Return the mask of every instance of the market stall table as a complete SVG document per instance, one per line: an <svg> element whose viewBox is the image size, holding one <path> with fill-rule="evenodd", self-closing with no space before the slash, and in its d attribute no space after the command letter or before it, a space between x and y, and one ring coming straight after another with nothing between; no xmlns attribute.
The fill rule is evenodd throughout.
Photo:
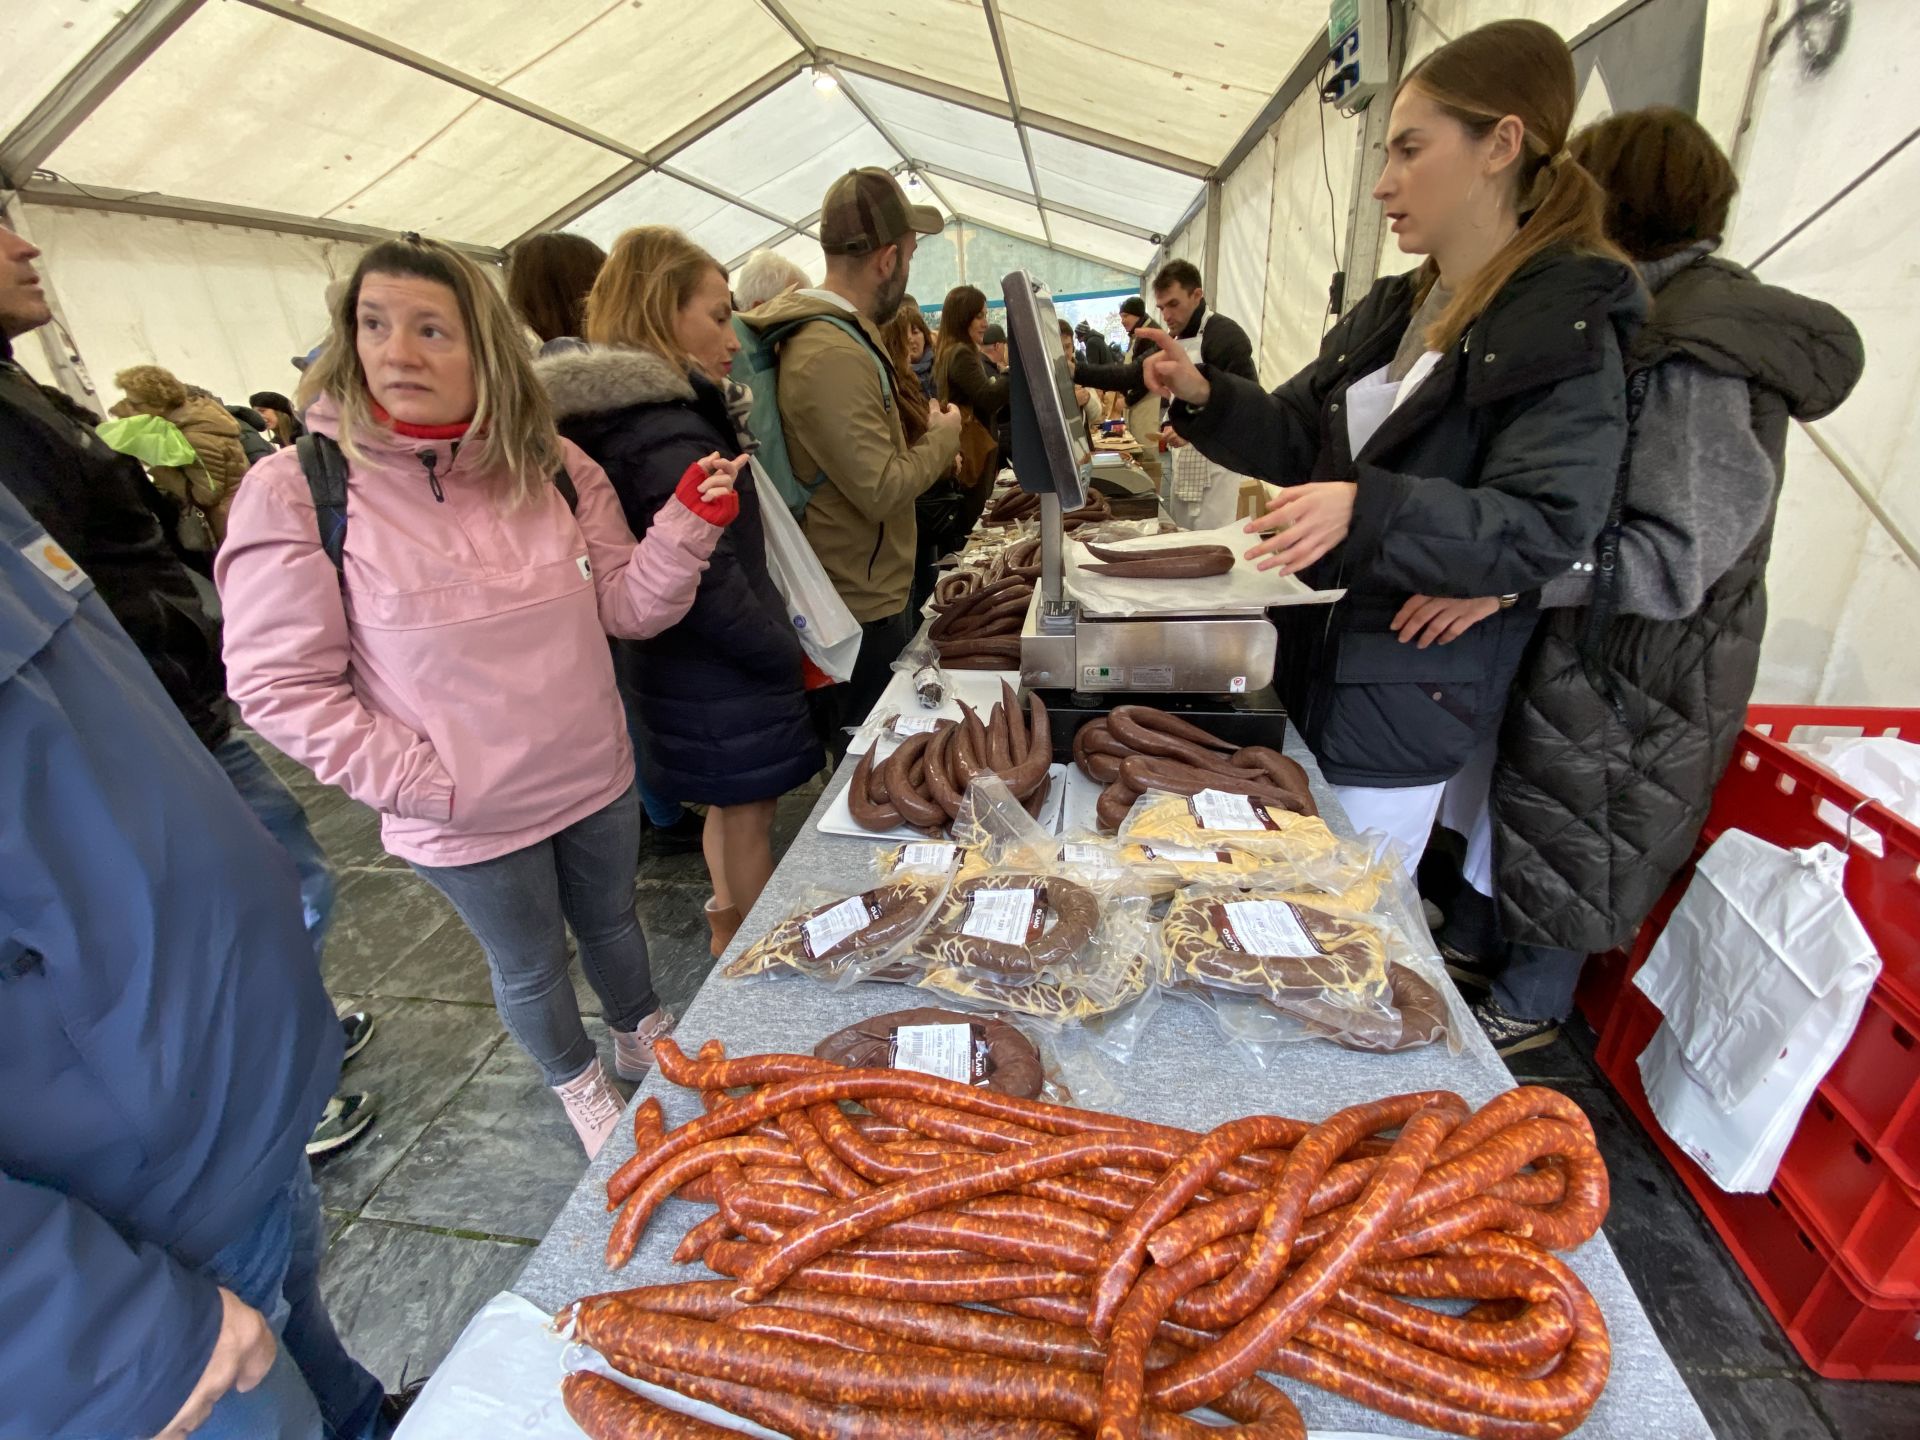
<svg viewBox="0 0 1920 1440"><path fill-rule="evenodd" d="M1388 1055L1358 1053L1314 1041L1289 1047L1262 1073L1222 1045L1211 1019L1197 1006L1169 1002L1155 1015L1124 1075L1130 1093L1106 1105L1119 1112L1201 1131L1238 1116L1266 1111L1309 1119L1388 1094L1432 1088L1456 1091L1477 1107L1514 1083L1477 1029L1457 1057L1439 1045ZM603 1256L612 1218L606 1210L606 1180L632 1150L624 1126L589 1170L514 1287L517 1293L547 1312L587 1294L623 1287L707 1277L705 1267L673 1265L670 1254L689 1225L709 1213L709 1207L670 1200L649 1227L632 1262L620 1272L608 1272ZM1604 1237L1597 1237L1568 1257L1606 1315L1613 1346L1613 1371L1606 1392L1578 1434L1602 1440L1711 1440L1711 1431L1665 1352ZM918 993L896 985L860 984L841 991L793 975L727 981L716 968L679 1023L677 1038L689 1054L708 1038L719 1038L730 1055L810 1050L817 1039L865 1017L921 1003ZM869 841L821 835L815 827L853 771L844 761L734 943L734 953L821 886L851 893L871 880L875 846ZM1312 1429L1399 1435L1434 1434L1300 1383L1282 1381ZM635 1097L659 1096L671 1126L700 1113L699 1098L652 1075ZM1336 830L1347 822L1309 754L1291 739L1286 751L1308 768L1322 810Z"/></svg>

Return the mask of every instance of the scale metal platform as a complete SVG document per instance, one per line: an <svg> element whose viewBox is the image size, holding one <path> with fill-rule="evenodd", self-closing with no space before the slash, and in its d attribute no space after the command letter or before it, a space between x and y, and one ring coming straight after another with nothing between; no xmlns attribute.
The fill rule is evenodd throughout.
<svg viewBox="0 0 1920 1440"><path fill-rule="evenodd" d="M1056 495L1041 496L1041 575L1021 633L1021 677L1027 688L1074 691L1081 694L1246 695L1264 690L1273 678L1278 634L1263 607L1151 615L1105 616L1092 613L1064 594L1062 507Z"/></svg>

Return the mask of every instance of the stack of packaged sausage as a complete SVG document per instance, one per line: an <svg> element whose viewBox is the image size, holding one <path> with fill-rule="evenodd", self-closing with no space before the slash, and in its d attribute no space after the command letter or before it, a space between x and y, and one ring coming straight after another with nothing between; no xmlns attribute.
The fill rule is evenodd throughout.
<svg viewBox="0 0 1920 1440"><path fill-rule="evenodd" d="M1353 1050L1395 1051L1458 1038L1437 961L1400 922L1413 906L1404 879L1363 842L1340 840L1311 810L1304 786L1288 779L1284 756L1260 750L1240 790L1214 790L1206 779L1183 785L1191 794L1150 789L1130 800L1115 835L1071 832L1056 838L1031 819L1032 797L984 769L947 803L949 838L877 851L875 884L856 894L815 892L725 967L729 978L785 971L837 986L871 980L914 985L952 1002L1020 1017L1033 1024L1069 1091L1103 1095L1162 998L1205 1005L1230 1046L1263 1069L1292 1042L1326 1038ZM900 790L925 735L901 746L876 773Z"/></svg>
<svg viewBox="0 0 1920 1440"><path fill-rule="evenodd" d="M1476 1111L1443 1090L1388 1098L1343 1110L1317 1125L1269 1115L1229 1121L1204 1135L897 1069L850 1068L803 1054L726 1058L713 1041L691 1060L669 1039L655 1049L662 1076L702 1094L704 1114L668 1132L657 1099L635 1111L636 1154L609 1181L609 1265L625 1265L660 1204L673 1194L716 1207L687 1231L675 1257L728 1278L595 1294L558 1317L618 1371L802 1440L1148 1436L1299 1440L1306 1432L1292 1399L1260 1373L1318 1386L1403 1420L1465 1435L1548 1440L1578 1427L1608 1379L1611 1345L1596 1302L1556 1255L1592 1237L1608 1209L1608 1179L1585 1114L1557 1091L1517 1088ZM598 1373L579 1372L563 1382L568 1410L594 1438L723 1436L728 1430L672 1412ZM1234 1422L1220 1431L1187 1417L1204 1406ZM1464 1312L1426 1307L1427 1300L1472 1302Z"/></svg>

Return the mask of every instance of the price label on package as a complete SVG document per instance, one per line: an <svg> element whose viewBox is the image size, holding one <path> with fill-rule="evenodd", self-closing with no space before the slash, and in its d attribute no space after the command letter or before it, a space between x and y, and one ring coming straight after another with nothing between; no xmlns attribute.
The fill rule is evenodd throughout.
<svg viewBox="0 0 1920 1440"><path fill-rule="evenodd" d="M968 912L961 925L961 934L1012 945L1028 944L1030 926L1034 916L1037 891L1031 888L995 890L983 889L974 891L969 898Z"/></svg>
<svg viewBox="0 0 1920 1440"><path fill-rule="evenodd" d="M1264 807L1244 795L1216 790L1203 790L1190 797L1189 806L1197 823L1208 829L1231 831L1251 831L1274 830L1278 828Z"/></svg>
<svg viewBox="0 0 1920 1440"><path fill-rule="evenodd" d="M892 1068L914 1071L967 1084L973 1083L973 1047L972 1026L968 1024L936 1024L900 1027L893 1033Z"/></svg>
<svg viewBox="0 0 1920 1440"><path fill-rule="evenodd" d="M805 922L804 930L809 956L817 958L867 926L870 918L864 895L849 898Z"/></svg>
<svg viewBox="0 0 1920 1440"><path fill-rule="evenodd" d="M904 867L923 868L943 868L951 864L958 853L959 847L950 842L915 842L903 846L899 863Z"/></svg>
<svg viewBox="0 0 1920 1440"><path fill-rule="evenodd" d="M1149 858L1181 863L1212 864L1225 864L1230 857L1224 851L1160 843L1142 847Z"/></svg>
<svg viewBox="0 0 1920 1440"><path fill-rule="evenodd" d="M1106 852L1102 846L1084 843L1067 843L1061 847L1060 858L1063 863L1080 865L1103 866L1107 858Z"/></svg>
<svg viewBox="0 0 1920 1440"><path fill-rule="evenodd" d="M896 715L892 723L890 732L897 737L903 738L916 734L933 732L940 723L940 717L931 715Z"/></svg>
<svg viewBox="0 0 1920 1440"><path fill-rule="evenodd" d="M1293 906L1283 901L1264 900L1229 902L1223 906L1229 925L1246 953L1266 957L1303 957L1324 953L1311 937Z"/></svg>

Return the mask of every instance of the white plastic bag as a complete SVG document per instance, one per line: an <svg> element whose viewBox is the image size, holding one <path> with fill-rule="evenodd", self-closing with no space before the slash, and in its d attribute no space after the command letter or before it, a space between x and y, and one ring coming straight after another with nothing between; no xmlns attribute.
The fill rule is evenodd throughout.
<svg viewBox="0 0 1920 1440"><path fill-rule="evenodd" d="M1765 1190L1813 1092L1849 1040L1880 968L1879 956L1841 890L1846 857L1829 844L1787 851L1745 832L1729 830L1710 848L1635 983L1661 1009L1666 1021L1639 1060L1652 1109L1668 1132L1727 1191Z"/></svg>
<svg viewBox="0 0 1920 1440"><path fill-rule="evenodd" d="M1920 824L1920 745L1894 736L1868 737L1828 737L1803 744L1795 742L1793 748L1801 751L1863 794L1872 798L1911 823Z"/></svg>
<svg viewBox="0 0 1920 1440"><path fill-rule="evenodd" d="M756 458L752 462L761 504L769 574L786 602L788 613L811 662L835 681L850 680L860 648L862 629L836 591L799 526Z"/></svg>

